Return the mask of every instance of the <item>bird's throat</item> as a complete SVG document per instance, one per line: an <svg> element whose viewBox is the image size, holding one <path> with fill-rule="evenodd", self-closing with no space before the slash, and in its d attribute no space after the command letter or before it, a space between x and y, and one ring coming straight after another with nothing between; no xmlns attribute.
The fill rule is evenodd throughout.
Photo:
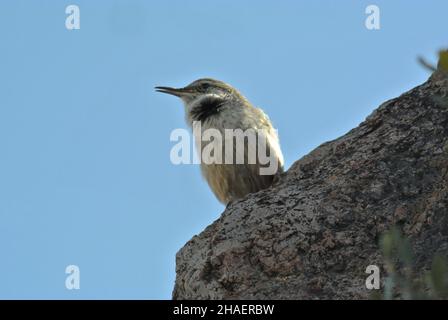
<svg viewBox="0 0 448 320"><path fill-rule="evenodd" d="M191 104L190 111L190 116L192 121L199 121L203 122L219 114L223 106L227 103L225 99L219 96L215 95L207 95L198 99Z"/></svg>

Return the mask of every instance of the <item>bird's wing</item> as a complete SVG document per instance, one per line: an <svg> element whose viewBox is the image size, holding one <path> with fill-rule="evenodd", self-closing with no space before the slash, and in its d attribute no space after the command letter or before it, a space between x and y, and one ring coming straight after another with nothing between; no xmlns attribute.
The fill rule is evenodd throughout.
<svg viewBox="0 0 448 320"><path fill-rule="evenodd" d="M278 160L282 169L284 164L284 159L281 150L277 130L273 127L271 122L269 118L262 110L258 108L254 108L255 113L259 121L259 129L263 129L266 133L266 137L268 149L275 154Z"/></svg>

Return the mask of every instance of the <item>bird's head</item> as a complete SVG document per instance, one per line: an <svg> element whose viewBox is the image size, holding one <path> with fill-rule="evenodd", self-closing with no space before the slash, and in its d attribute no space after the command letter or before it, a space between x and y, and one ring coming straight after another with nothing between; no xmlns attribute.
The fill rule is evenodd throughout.
<svg viewBox="0 0 448 320"><path fill-rule="evenodd" d="M238 102L244 103L245 99L235 88L221 81L209 78L204 78L195 81L182 88L176 88L160 86L155 87L156 91L176 96L180 98L184 103L186 108L187 116L191 117L191 113L199 111L203 112L207 108L215 108L219 105L220 106L230 103L235 104Z"/></svg>
<svg viewBox="0 0 448 320"><path fill-rule="evenodd" d="M162 86L155 87L156 91L176 96L182 99L185 104L189 104L197 99L201 98L205 96L210 95L225 98L231 97L235 90L234 88L227 84L221 81L209 78L205 78L194 81L185 87L181 88L166 87Z"/></svg>

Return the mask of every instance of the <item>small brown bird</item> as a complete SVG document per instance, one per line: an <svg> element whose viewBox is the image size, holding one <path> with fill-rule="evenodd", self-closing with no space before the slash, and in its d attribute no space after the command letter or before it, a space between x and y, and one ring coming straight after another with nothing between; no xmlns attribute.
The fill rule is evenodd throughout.
<svg viewBox="0 0 448 320"><path fill-rule="evenodd" d="M156 91L177 96L184 102L187 122L192 128L196 123L200 123L201 135L210 129L214 129L221 133L222 141L215 138L210 143L205 145L195 138L201 158L201 171L213 192L219 200L226 205L249 194L269 187L272 183L276 174L283 171L283 157L280 149L278 137L268 117L262 110L251 105L247 99L231 86L221 81L207 78L196 80L184 88L156 87ZM205 154L205 148L210 148L209 144L213 144L214 150L222 150L222 154L226 154L226 161L216 162L210 161L210 157ZM243 137L243 143L237 139L241 138L236 132L257 132L256 141L249 139L250 133ZM265 140L265 154L260 153L263 145L262 140ZM234 135L225 134L233 131ZM232 161L227 161L230 157Z"/></svg>

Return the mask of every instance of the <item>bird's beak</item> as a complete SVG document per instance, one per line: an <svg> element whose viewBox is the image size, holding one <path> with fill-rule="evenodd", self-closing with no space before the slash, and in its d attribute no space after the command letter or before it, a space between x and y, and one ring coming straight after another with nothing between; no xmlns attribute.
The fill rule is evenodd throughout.
<svg viewBox="0 0 448 320"><path fill-rule="evenodd" d="M190 89L182 88L176 88L160 86L155 87L156 91L159 92L173 95L179 97L180 97L193 93Z"/></svg>

